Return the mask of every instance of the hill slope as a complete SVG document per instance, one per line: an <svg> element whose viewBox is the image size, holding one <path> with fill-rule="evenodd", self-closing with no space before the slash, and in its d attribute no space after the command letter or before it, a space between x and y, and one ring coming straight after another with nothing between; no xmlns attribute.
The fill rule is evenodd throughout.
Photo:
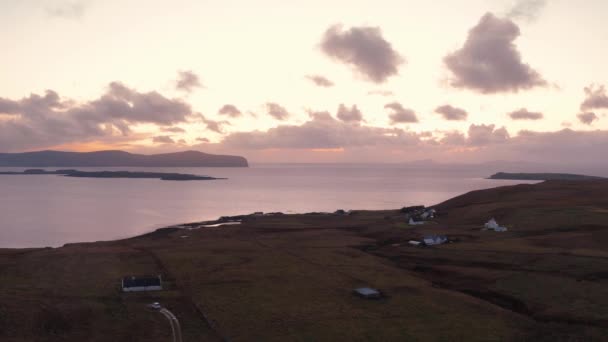
<svg viewBox="0 0 608 342"><path fill-rule="evenodd" d="M19 167L248 167L248 163L245 157L225 155L216 155L195 151L188 151L172 153L149 155L135 154L122 151L69 152L55 151L39 151L35 152L15 153L0 153L0 166Z"/></svg>
<svg viewBox="0 0 608 342"><path fill-rule="evenodd" d="M145 305L158 300L181 320L185 340L283 341L603 341L608 334L608 181L550 181L542 183L511 186L470 192L436 206L438 217L424 225L410 226L400 210L354 211L349 215L317 214L243 216L241 224L202 229L203 222L187 224L188 229L166 228L142 236L119 241L73 244L53 249L0 250L0 341L170 341L171 333L166 320L158 313L146 311ZM120 293L120 279L125 275L162 274L165 291L142 293ZM429 234L446 234L453 243L429 247L412 247L407 241ZM353 296L352 290L365 285L380 289L386 298L373 302ZM481 229L491 216L510 229L501 233Z"/></svg>
<svg viewBox="0 0 608 342"><path fill-rule="evenodd" d="M595 180L606 179L602 177L583 175L574 174L558 173L515 173L499 172L489 177L489 179L517 180L564 180L564 181L568 180L572 181L577 180Z"/></svg>

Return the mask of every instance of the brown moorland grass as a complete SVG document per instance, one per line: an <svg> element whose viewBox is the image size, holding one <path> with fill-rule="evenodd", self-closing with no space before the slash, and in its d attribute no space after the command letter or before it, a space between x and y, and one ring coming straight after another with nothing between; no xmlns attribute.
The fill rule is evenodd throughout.
<svg viewBox="0 0 608 342"><path fill-rule="evenodd" d="M145 341L170 340L169 325L160 314L145 310L145 304L159 300L181 319L185 341L498 341L574 341L603 340L608 334L608 187L607 181L550 182L531 185L520 185L471 192L437 205L439 217L423 226L408 226L399 210L357 211L350 215L312 214L248 217L240 225L193 229L164 229L135 238L109 242L74 244L54 249L0 250L0 341ZM161 274L165 280L165 291L144 293L120 293L120 278L131 274ZM454 243L424 248L409 246L406 241L428 234L447 234ZM352 295L353 288L366 285L380 289L385 297L373 302ZM484 222L493 216L510 231L502 233L481 231Z"/></svg>

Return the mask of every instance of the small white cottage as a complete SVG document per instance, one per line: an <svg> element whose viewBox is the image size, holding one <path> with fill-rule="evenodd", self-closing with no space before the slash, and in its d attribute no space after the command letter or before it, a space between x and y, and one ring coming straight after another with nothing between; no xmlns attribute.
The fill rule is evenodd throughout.
<svg viewBox="0 0 608 342"><path fill-rule="evenodd" d="M497 232L503 232L507 231L507 228L499 225L495 219L493 218L484 224L485 230L493 230Z"/></svg>

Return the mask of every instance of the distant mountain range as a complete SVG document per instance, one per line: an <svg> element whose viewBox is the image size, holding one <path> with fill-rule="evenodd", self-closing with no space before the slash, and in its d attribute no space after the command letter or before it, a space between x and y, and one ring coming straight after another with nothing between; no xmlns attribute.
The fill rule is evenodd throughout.
<svg viewBox="0 0 608 342"><path fill-rule="evenodd" d="M216 155L195 151L189 151L149 155L136 154L115 150L108 151L82 152L44 151L17 153L0 153L0 166L13 167L248 167L248 161L242 156Z"/></svg>

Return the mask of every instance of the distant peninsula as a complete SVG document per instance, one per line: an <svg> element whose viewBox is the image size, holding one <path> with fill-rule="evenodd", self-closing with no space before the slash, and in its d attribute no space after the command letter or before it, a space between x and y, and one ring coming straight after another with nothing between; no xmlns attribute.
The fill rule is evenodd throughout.
<svg viewBox="0 0 608 342"><path fill-rule="evenodd" d="M218 178L207 176L201 176L189 174L171 173L149 172L114 171L83 171L68 169L70 170L59 170L49 171L41 169L30 169L20 172L15 172L11 171L7 172L0 172L0 175L62 175L68 177L93 178L126 178L149 179L155 179L177 181L206 180L210 180L227 179L225 178Z"/></svg>
<svg viewBox="0 0 608 342"><path fill-rule="evenodd" d="M550 180L566 180L570 181L575 180L593 180L606 179L602 177L582 175L561 173L515 173L499 172L489 177L489 179L516 180L537 180L541 181Z"/></svg>
<svg viewBox="0 0 608 342"><path fill-rule="evenodd" d="M187 151L181 152L149 155L135 154L123 151L113 150L89 152L74 152L52 151L44 151L17 153L0 153L0 167L248 167L248 162L244 157L238 156L209 154L197 151Z"/></svg>

